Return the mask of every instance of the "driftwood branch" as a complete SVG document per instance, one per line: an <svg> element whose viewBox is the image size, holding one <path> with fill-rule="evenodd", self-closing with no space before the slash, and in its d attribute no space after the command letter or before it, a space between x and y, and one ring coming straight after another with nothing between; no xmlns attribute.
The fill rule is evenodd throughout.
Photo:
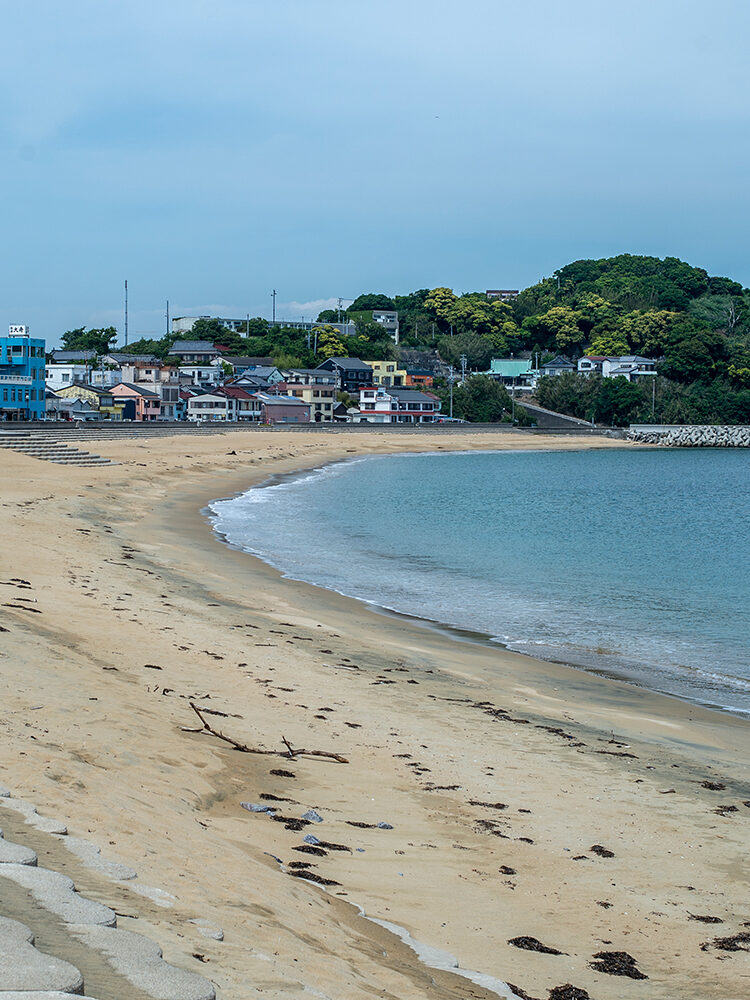
<svg viewBox="0 0 750 1000"><path fill-rule="evenodd" d="M220 731L211 725L194 702L190 701L190 706L202 723L202 729L184 729L190 732L205 732L229 744L239 752L275 756L282 756L294 759L301 756L322 758L345 764L349 763L348 759L341 755L331 752L316 750L308 750L304 748L293 748L287 739L282 736L282 741L286 747L286 751L274 750L265 750L249 746L236 740Z"/></svg>

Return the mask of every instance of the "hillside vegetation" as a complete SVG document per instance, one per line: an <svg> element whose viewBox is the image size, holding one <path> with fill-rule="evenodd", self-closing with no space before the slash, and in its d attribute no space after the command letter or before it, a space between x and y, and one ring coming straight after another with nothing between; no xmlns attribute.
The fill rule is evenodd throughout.
<svg viewBox="0 0 750 1000"><path fill-rule="evenodd" d="M537 395L542 405L596 421L619 424L653 418L666 422L750 423L750 291L729 278L713 276L678 259L625 254L610 258L574 261L523 291L512 301L489 300L483 291L458 295L446 287L418 290L406 295L362 293L346 311L326 310L318 316L319 327L312 337L293 329L271 328L265 319L250 319L245 336L224 329L217 320L198 320L190 337L221 343L238 355L270 356L281 366L315 366L328 356L355 356L370 360L398 359L399 351L384 328L372 320L373 309L393 309L399 312L401 349L430 349L445 363L458 366L463 354L470 372L486 371L492 357L510 357L529 351L540 364L560 353L574 361L583 354L612 355L636 354L658 361L656 386L629 383L622 379L587 379L571 376L541 379ZM128 351L168 357L175 336L132 343ZM342 336L331 326L339 317L356 323L355 336ZM464 397L473 399L465 414L488 411L478 404L480 384ZM88 332L80 330L65 335L66 346L81 346L74 341Z"/></svg>

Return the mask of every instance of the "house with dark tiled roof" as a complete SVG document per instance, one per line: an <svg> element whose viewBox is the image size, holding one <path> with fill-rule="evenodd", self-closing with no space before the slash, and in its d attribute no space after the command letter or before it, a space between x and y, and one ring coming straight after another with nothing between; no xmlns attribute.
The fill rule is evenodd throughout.
<svg viewBox="0 0 750 1000"><path fill-rule="evenodd" d="M318 369L336 372L338 377L340 389L350 394L357 394L360 389L369 387L373 385L373 370L371 366L357 358L331 357L319 365Z"/></svg>

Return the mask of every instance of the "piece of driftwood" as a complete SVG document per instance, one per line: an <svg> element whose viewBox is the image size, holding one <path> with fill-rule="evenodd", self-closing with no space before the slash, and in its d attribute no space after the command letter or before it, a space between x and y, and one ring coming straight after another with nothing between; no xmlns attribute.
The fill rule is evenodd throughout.
<svg viewBox="0 0 750 1000"><path fill-rule="evenodd" d="M310 757L317 757L332 760L338 763L349 764L348 758L336 753L318 750L308 750L304 748L293 748L287 739L282 736L282 741L286 747L286 751L276 750L265 750L247 745L221 732L209 723L194 702L189 701L190 706L202 723L202 729L185 729L185 731L198 732L206 732L227 743L240 752L262 755L282 756L293 759L301 756Z"/></svg>

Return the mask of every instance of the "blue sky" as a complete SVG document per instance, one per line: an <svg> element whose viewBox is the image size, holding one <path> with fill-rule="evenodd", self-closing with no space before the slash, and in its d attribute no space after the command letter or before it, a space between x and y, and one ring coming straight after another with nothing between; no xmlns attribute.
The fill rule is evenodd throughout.
<svg viewBox="0 0 750 1000"><path fill-rule="evenodd" d="M0 64L0 179L3 190L0 325L24 321L53 345L70 326L122 325L123 281L129 281L131 338L163 334L166 299L173 314L270 315L272 287L278 289L277 316L309 318L336 296L447 285L459 290L525 286L573 259L624 252L674 255L750 285L747 253L750 84L745 42L750 34L750 7L739 0L568 1L530 0L362 0L172 0L6 1L3 6L3 58Z"/></svg>

